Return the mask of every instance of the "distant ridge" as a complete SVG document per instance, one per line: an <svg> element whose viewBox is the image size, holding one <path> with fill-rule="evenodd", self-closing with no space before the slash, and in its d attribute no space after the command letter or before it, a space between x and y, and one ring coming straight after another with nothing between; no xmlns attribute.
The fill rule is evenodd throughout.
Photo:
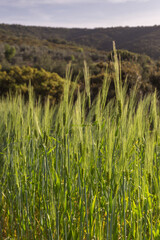
<svg viewBox="0 0 160 240"><path fill-rule="evenodd" d="M125 49L136 53L145 54L155 59L160 59L160 26L154 25L156 26L152 26L144 27L146 26L134 27L122 27L100 28L91 29L83 28L85 29L77 28L57 28L47 27L27 26L12 24L14 25L4 24L0 24L0 36L7 33L8 35L18 37L27 37L36 38L40 40L54 41L59 38L61 41L65 41L88 47L98 49L96 50L111 51L112 49L112 42L115 41L118 49Z"/></svg>

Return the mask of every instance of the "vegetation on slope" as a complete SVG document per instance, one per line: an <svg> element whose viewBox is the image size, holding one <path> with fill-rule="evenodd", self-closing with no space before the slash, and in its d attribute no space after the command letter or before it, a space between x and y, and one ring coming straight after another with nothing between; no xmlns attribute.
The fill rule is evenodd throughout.
<svg viewBox="0 0 160 240"><path fill-rule="evenodd" d="M112 51L112 42L115 41L118 49L125 49L134 52L147 55L155 59L159 59L160 53L160 44L159 40L160 36L160 26L146 27L122 27L106 28L84 29L68 29L64 28L38 27L33 27L16 25L12 25L0 24L0 39L2 40L8 36L8 38L23 39L27 38L31 41L47 40L47 42L60 44L62 43L67 45L69 43L79 45L87 46L95 49L107 51Z"/></svg>
<svg viewBox="0 0 160 240"><path fill-rule="evenodd" d="M28 95L28 86L30 81L34 89L37 99L40 95L43 100L48 96L52 102L56 101L58 103L62 96L64 81L65 83L66 73L61 74L66 71L67 66L71 66L71 79L73 83L76 82L78 89L78 85L81 92L85 87L85 80L83 75L84 69L84 58L79 64L75 64L74 60L61 66L59 70L60 73L47 71L39 66L38 67L24 66L19 66L15 65L14 61L17 62L15 55L10 61L4 60L8 64L0 66L0 95L6 96L8 92L14 92L19 91L27 97ZM129 51L117 51L118 55L121 62L121 78L124 83L127 79L128 89L128 93L136 84L139 96L143 96L146 94L155 92L154 91L157 87L157 93L159 97L160 91L160 87L159 83L160 75L160 65L148 57L144 55L140 55L128 52ZM94 62L90 62L88 72L91 84L91 100L93 101L97 95L102 86L103 81L105 77L106 67L109 74L110 74L111 82L108 95L108 100L115 96L114 79L114 69L113 52L111 52L106 55L106 61ZM47 65L47 58L46 63Z"/></svg>
<svg viewBox="0 0 160 240"><path fill-rule="evenodd" d="M117 36L116 40L117 40L116 44L120 46L118 41L122 41L122 35L125 44L125 40L130 41L137 30L137 36L142 37L147 35L144 34L150 34L152 28L130 28L96 29L92 30L84 29L66 29L35 27L26 27L18 25L10 25L0 24L0 54L1 74L1 90L0 95L5 95L10 89L14 91L21 88L23 93L27 92L28 84L31 78L35 79L30 83L34 86L37 96L41 95L43 99L48 95L50 95L52 100L56 100L58 102L62 93L61 83L58 79L62 78L65 79L67 65L71 62L72 68L72 81L78 81L79 86L81 91L83 91L85 79L83 75L84 67L84 61L86 61L89 67L89 73L91 80L91 99L93 100L101 87L103 82L106 65L108 66L108 71L112 76L113 68L113 52L100 51L94 48L100 48L95 45L94 47L93 35L98 45L98 42L97 36L98 36L102 49L106 49L101 42L103 39L103 34L108 32L113 39ZM142 55L130 52L126 50L119 50L118 53L121 63L121 75L123 83L127 79L130 90L136 83L139 95L144 95L153 92L156 87L158 96L160 91L160 62L152 59L146 55ZM109 91L109 99L113 97L115 93L113 81L113 77L111 77L111 83ZM81 42L76 41L76 36L79 41L86 35L86 46L82 46ZM57 83L50 83L49 77L57 80ZM158 27L153 27L154 31L152 33L157 32L158 37ZM29 72L35 72L34 76L30 76ZM100 31L101 35L96 35ZM22 80L19 79L21 75ZM147 46L149 50L151 48ZM38 74L35 73L37 70Z"/></svg>
<svg viewBox="0 0 160 240"><path fill-rule="evenodd" d="M58 102L63 92L63 90L64 80L56 73L52 73L48 72L43 69L37 70L39 69L24 66L21 68L17 66L13 66L7 71L0 70L0 95L6 96L9 92L13 94L14 93L18 92L27 97L28 96L28 92L29 84L31 84L37 97L41 97L41 99L44 99L49 97L52 102L54 101Z"/></svg>

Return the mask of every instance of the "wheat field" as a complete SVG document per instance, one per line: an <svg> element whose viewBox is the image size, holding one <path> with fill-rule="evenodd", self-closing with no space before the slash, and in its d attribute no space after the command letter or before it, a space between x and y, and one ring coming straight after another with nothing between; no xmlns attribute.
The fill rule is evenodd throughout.
<svg viewBox="0 0 160 240"><path fill-rule="evenodd" d="M160 112L156 92L137 101L136 85L127 95L127 83L122 83L120 76L120 68L115 49L114 48L115 68L114 80L116 97L106 102L111 77L106 72L102 88L95 100L91 101L90 92L89 71L86 64L84 68L85 82L85 92L78 91L76 102L74 98L75 87L70 88L71 82L70 70L67 71L63 97L59 105L51 105L48 99L44 104L35 99L33 90L30 86L29 101L25 101L22 95L9 96L0 100L0 235L0 239L45 240L79 240L101 240L105 239L110 240L128 240L159 239L160 233L160 124Z"/></svg>

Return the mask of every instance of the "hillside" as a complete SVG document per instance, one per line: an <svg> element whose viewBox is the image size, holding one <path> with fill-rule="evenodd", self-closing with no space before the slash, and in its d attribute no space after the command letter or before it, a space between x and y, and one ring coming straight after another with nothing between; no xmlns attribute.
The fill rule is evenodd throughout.
<svg viewBox="0 0 160 240"><path fill-rule="evenodd" d="M118 28L87 30L89 29L71 29L36 27L28 27L17 25L8 25L0 24L0 87L1 88L0 95L5 95L10 91L21 90L26 96L28 91L28 85L30 81L34 88L37 95L41 95L44 99L48 94L53 101L58 101L63 93L62 86L65 81L67 64L71 63L72 81L74 82L77 78L77 83L82 91L84 88L84 61L86 61L89 68L89 72L91 80L91 96L93 100L97 94L99 89L101 88L107 66L108 72L111 79L111 84L108 95L110 99L114 94L113 74L114 70L112 47L113 40L116 40L117 49L128 49L134 51L122 50L118 50L118 55L121 61L121 74L123 82L127 79L130 90L136 83L140 96L153 91L156 87L160 96L160 62L157 60L160 49L158 39L158 33L160 33L160 27ZM133 53L139 50L146 53L150 51L154 52L154 59L144 54ZM149 41L153 48L148 47L147 42ZM153 45L151 40L158 41ZM141 47L143 41L143 48ZM145 38L145 41L141 40Z"/></svg>
<svg viewBox="0 0 160 240"><path fill-rule="evenodd" d="M26 27L18 25L10 25L0 24L0 38L2 42L6 34L10 37L19 38L29 38L31 42L32 39L41 40L46 40L51 43L59 42L63 43L70 42L80 45L86 46L100 50L111 51L112 49L112 42L115 41L118 49L124 49L141 54L145 54L155 59L159 59L160 53L160 26L146 27L123 27L107 28L85 29L70 29L62 28L40 27Z"/></svg>

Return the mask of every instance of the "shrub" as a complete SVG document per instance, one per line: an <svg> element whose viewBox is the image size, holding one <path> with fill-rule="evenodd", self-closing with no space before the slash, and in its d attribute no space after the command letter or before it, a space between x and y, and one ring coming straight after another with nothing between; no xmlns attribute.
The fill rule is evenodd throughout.
<svg viewBox="0 0 160 240"><path fill-rule="evenodd" d="M16 50L14 46L13 47L7 44L5 46L5 57L7 60L8 61L9 61L15 56L16 52Z"/></svg>

